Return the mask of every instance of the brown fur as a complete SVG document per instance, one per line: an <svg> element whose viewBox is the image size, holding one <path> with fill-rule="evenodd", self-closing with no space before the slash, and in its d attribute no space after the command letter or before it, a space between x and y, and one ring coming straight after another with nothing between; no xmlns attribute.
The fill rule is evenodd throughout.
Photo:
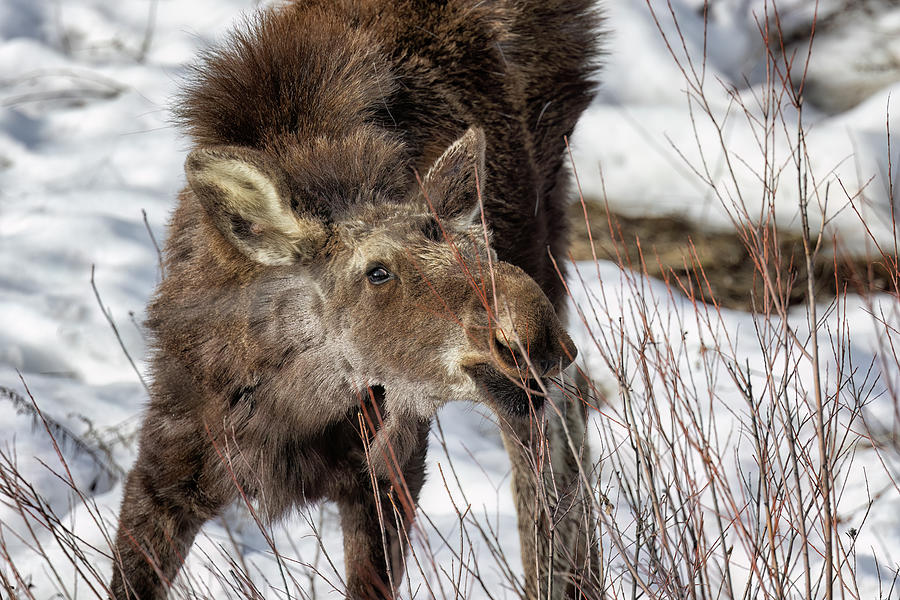
<svg viewBox="0 0 900 600"><path fill-rule="evenodd" d="M155 342L151 396L141 435L139 458L127 481L118 534L112 591L115 598L163 598L201 525L242 493L255 499L271 519L296 504L326 499L338 502L345 539L348 596L355 598L391 598L402 574L403 539L390 506L401 505L400 526L409 525L423 480L427 432L433 411L448 400L479 400L492 405L505 422L523 512L526 470L514 447L533 448L526 417L536 403L527 380L556 373L574 359L575 349L557 318L564 291L548 253L561 257L566 244L564 210L568 188L563 141L590 100L595 21L587 0L423 1L305 0L261 13L200 62L176 111L196 146L185 164L189 184L179 198L165 252L167 273L148 311ZM492 238L488 247L479 209L475 173ZM387 556L377 513L379 496L387 531ZM378 266L385 267L391 278L374 284ZM535 594L534 572L525 585ZM366 466L374 469L377 491Z"/></svg>

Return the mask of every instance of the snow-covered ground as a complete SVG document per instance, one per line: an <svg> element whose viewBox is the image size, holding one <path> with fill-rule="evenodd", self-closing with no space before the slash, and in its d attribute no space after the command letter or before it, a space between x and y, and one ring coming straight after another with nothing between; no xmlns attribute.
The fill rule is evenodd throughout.
<svg viewBox="0 0 900 600"><path fill-rule="evenodd" d="M645 1L607 2L610 58L604 70L601 94L580 125L575 143L577 164L586 195L601 198L603 185L611 205L625 214L678 214L714 228L731 228L731 221L720 201L696 173L707 170L730 208L732 199L743 204L750 216L760 216L770 198L764 191L766 161L780 168L791 161L791 150L796 144L796 111L789 109L766 141L763 112L768 82L778 76L765 70L764 47L758 28L764 20L764 0L731 0L714 4L713 21L704 38L702 3L697 0L672 2L677 28L665 2L650 2L657 19L653 19ZM818 204L825 209L831 230L852 251L866 247L859 219L847 200L863 190L856 207L868 218L874 235L881 241L893 240L889 205L887 136L900 130L900 110L893 106L900 91L900 7L893 5L865 21L854 17L846 28L818 33L809 66L807 87L822 90L814 99L839 93L828 85L852 95L865 79L869 94L859 105L832 116L807 101L803 118L809 143L810 183L821 190ZM780 227L799 229L797 181L788 168L775 192L775 213ZM809 16L811 1L780 1L786 20ZM713 119L704 113L690 69L705 73L702 89ZM788 49L796 54L795 79L809 50L804 42ZM722 144L728 148L730 163L725 160ZM829 6L839 2L822 2L821 13ZM821 221L822 209L811 216ZM706 44L707 61L701 59Z"/></svg>
<svg viewBox="0 0 900 600"><path fill-rule="evenodd" d="M195 53L225 32L238 16L256 6L249 0L121 0L0 0L0 384L26 398L26 383L42 411L126 470L136 456L133 439L146 393L137 373L146 373L146 346L140 324L160 271L151 233L160 241L176 194L184 183L182 165L188 143L169 122L168 104ZM602 91L572 140L576 165L587 197L608 199L614 209L631 214L680 214L717 228L730 226L727 212L682 157L695 167L704 158L724 196L739 191L749 214L758 215L770 199L780 226L799 227L796 178L788 166L775 194L764 194L761 179L760 109L738 110L730 91L733 87L750 107L767 85L756 21L763 0L734 0L718 3L705 39L699 0L672 0L686 44L677 41L666 1L651 0L667 38L660 34L645 1L607 0L608 53ZM438 564L409 565L409 588L420 597L441 593L435 582L458 570L459 526L457 511L471 504L472 513L494 530L514 572L519 573L518 546L506 455L490 416L473 406L453 405L441 412L446 447L435 434L430 453L430 478L422 494L418 548L431 548ZM863 248L864 226L846 198L864 189L856 204L879 243L893 243L889 195L887 133L900 134L895 98L900 88L885 66L866 79L872 93L857 106L832 115L813 106L804 109L810 168L824 199L827 186L829 231L855 248ZM108 550L92 511L113 531L122 491L121 482L101 472L96 459L70 442L60 445L75 482L90 500L86 504L46 467L61 468L49 436L21 406L0 397L0 449L16 458L20 470L88 547ZM878 598L879 577L887 581L900 564L900 495L896 458L860 450L846 481L840 535L856 527L862 598ZM627 317L640 300L626 277L612 264L580 264L586 284L572 283L575 302L587 316L584 324L573 307L571 321L582 362L607 390L616 385L594 342L614 320L594 321L586 307L599 302L606 315ZM206 561L227 572L226 550L238 546L261 591L274 597L284 585L267 541L243 509L207 526L189 558L189 570L202 578ZM877 20L878 38L861 20L825 39L809 70L825 86L829 74L867 73L861 61L871 59L873 39L887 39L877 50L900 61L900 10L888 5ZM312 563L323 573L316 585L323 595L337 578L320 552L310 524L320 527L326 551L340 573L342 550L335 511L313 507L275 528L275 544L299 572ZM852 296L839 311L823 312L826 347L849 331L848 349L862 370L874 359L876 372L887 367L877 360L888 330L900 328L896 300L876 297L888 326L877 326L868 303ZM0 504L0 573L10 572L2 557L7 552L37 598L59 591L88 598L91 593L57 559L58 578L34 549L12 507ZM764 382L765 347L758 342L752 316L725 311L715 327L686 328L677 354L688 369L704 360L711 338L731 340L735 354ZM704 91L736 168L729 181L718 133L707 116L689 113L684 77L664 41L669 38L676 55L708 53ZM467 557L494 597L511 597L502 572L483 541L472 539L475 554ZM896 428L900 420L884 382L897 382L897 374L886 370L876 388L868 415ZM744 419L733 389L709 380L719 421ZM787 127L772 137L770 162L788 165L797 116L786 113ZM694 309L683 299L651 285L660 303L659 327ZM862 528L859 507L866 505L866 482L879 496ZM89 562L107 574L110 562L92 550ZM466 597L488 597L470 575ZM47 532L36 533L50 556L59 556ZM732 441L736 464L747 460L740 438ZM801 309L789 321L801 332L807 315ZM599 433L593 441L598 455L610 452ZM791 14L802 21L804 3L793 1ZM594 416L596 429L617 409L614 405L607 414ZM810 363L798 360L805 379ZM118 340L103 310L117 325ZM460 486L446 469L453 464Z"/></svg>

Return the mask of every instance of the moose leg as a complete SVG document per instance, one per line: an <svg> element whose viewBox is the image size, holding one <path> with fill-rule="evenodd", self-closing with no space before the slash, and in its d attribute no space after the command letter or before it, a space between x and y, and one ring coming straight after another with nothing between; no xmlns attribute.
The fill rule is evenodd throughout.
<svg viewBox="0 0 900 600"><path fill-rule="evenodd" d="M586 415L581 398L556 392L543 409L546 415L542 430L538 418L502 422L501 430L506 448L511 460L513 493L516 505L525 580L526 597L530 599L595 598L601 596L594 586L598 573L598 558L594 536L595 522L591 492L587 479L591 472L591 459L587 442Z"/></svg>
<svg viewBox="0 0 900 600"><path fill-rule="evenodd" d="M597 516L594 510L596 503L592 493L591 480L594 467L587 437L587 382L580 380L577 387L578 395L558 393L553 400L560 413L551 406L547 406L547 434L551 467L546 473L551 479L545 478L545 488L555 503L555 524L554 572L557 591L554 597L595 599L603 597L597 586L599 579L599 560L596 533Z"/></svg>
<svg viewBox="0 0 900 600"><path fill-rule="evenodd" d="M406 547L410 527L415 515L415 507L423 483L429 422L419 424L415 449L401 470L401 476L392 481L375 477L377 489L373 489L371 472L363 474L358 484L337 499L344 539L347 597L356 600L381 600L393 598L403 576Z"/></svg>
<svg viewBox="0 0 900 600"><path fill-rule="evenodd" d="M167 422L157 428L145 422L138 459L127 479L116 541L111 594L115 600L140 600L163 599L182 564L193 540L203 523L218 514L223 506L230 500L229 487L221 484L222 479L213 473L215 468L208 458L212 450L204 443L202 434L174 437L172 433L179 430L177 425Z"/></svg>

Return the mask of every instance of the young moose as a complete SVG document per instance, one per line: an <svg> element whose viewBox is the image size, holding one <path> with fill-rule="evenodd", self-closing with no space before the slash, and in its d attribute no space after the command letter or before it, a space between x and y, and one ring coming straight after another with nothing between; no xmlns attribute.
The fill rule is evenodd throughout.
<svg viewBox="0 0 900 600"><path fill-rule="evenodd" d="M427 432L436 409L450 400L484 401L497 412L513 464L528 595L537 595L547 519L535 514L534 420L550 382L577 354L557 315L564 299L561 274L551 257L565 254L564 213L568 190L564 139L591 98L595 20L588 0L300 0L263 12L202 60L176 111L195 145L185 164L188 183L172 219L163 280L149 309L148 325L155 339L152 394L141 433L139 457L127 481L117 537L112 592L116 598L164 598L200 526L241 495L255 498L264 514L273 519L295 504L327 499L338 503L345 543L347 595L353 598L392 598L402 577L406 533L423 480Z"/></svg>

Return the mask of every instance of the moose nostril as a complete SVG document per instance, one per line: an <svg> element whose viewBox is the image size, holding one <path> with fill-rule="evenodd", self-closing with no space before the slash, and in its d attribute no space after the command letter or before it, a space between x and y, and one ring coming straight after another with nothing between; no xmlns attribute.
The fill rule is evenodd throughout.
<svg viewBox="0 0 900 600"><path fill-rule="evenodd" d="M494 340L502 349L511 350L511 344L507 340L506 336L501 330L496 330L494 333Z"/></svg>
<svg viewBox="0 0 900 600"><path fill-rule="evenodd" d="M557 367L559 360L540 360L537 365L539 369L539 373L542 378L547 375Z"/></svg>
<svg viewBox="0 0 900 600"><path fill-rule="evenodd" d="M518 344L512 340L508 340L500 331L495 336L495 355L505 367L518 371L522 371L528 368L529 361L526 358L518 349ZM559 371L560 363L560 359L556 358L552 359L537 359L531 356L531 364L537 376L543 377L554 374Z"/></svg>
<svg viewBox="0 0 900 600"><path fill-rule="evenodd" d="M511 369L522 370L527 363L524 358L516 348L515 342L507 339L503 332L497 331L494 336L495 344L495 354L502 364Z"/></svg>

